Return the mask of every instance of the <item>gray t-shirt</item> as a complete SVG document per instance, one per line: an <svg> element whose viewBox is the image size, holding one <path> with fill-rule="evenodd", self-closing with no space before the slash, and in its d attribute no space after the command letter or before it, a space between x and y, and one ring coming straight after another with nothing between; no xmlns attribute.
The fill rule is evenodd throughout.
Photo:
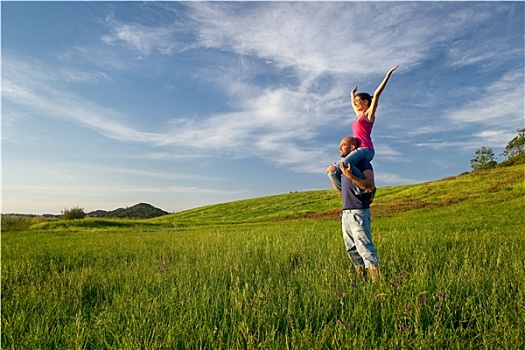
<svg viewBox="0 0 525 350"><path fill-rule="evenodd" d="M360 195L356 195L354 192L354 183L343 174L341 174L341 187L343 207L342 208L343 210L352 209L366 209L370 208L370 204L368 198L366 194ZM369 161L363 160L355 166L363 173L366 169L373 171L373 168Z"/></svg>

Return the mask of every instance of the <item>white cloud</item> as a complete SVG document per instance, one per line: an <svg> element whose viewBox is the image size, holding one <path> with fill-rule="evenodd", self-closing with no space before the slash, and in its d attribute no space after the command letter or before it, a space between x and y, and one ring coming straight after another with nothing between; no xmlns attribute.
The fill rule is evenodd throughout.
<svg viewBox="0 0 525 350"><path fill-rule="evenodd" d="M191 9L190 16L194 23L191 27L198 33L197 39L201 46L218 49L261 58L280 67L294 67L298 74L317 74L325 72L363 76L381 73L396 63L406 68L420 64L438 46L449 43L456 38L462 37L462 32L488 20L494 11L494 7L477 4L474 9L471 3L449 3L447 9L440 3L360 2L277 2L251 3L243 6L233 3L193 2L186 5ZM480 50L486 45L478 45L476 49ZM458 51L451 50L451 55Z"/></svg>
<svg viewBox="0 0 525 350"><path fill-rule="evenodd" d="M175 27L171 26L159 26L155 27L139 24L123 23L119 21L112 16L108 16L106 20L110 33L102 36L100 40L109 45L113 45L122 44L134 51L138 52L139 57L147 56L156 50L163 54L172 54L174 51L182 48L180 44L172 39L177 32Z"/></svg>
<svg viewBox="0 0 525 350"><path fill-rule="evenodd" d="M2 96L8 100L19 105L42 113L46 116L80 124L95 130L108 137L124 141L147 142L154 143L158 141L159 135L154 133L138 131L124 123L125 117L111 108L98 105L97 103L87 100L73 92L69 92L65 86L61 86L62 81L59 77L68 76L67 72L62 72L42 64L30 64L22 59L4 55L2 62L3 69L2 84Z"/></svg>
<svg viewBox="0 0 525 350"><path fill-rule="evenodd" d="M516 11L515 4L499 2L497 6L490 6L490 13L485 6L483 11L479 11L479 7L465 8L462 14L454 14L462 25L461 30L466 33L475 30L477 35L462 36L458 34L457 39L450 42L447 51L449 62L452 68L455 68L480 64L485 70L490 71L502 63L508 60L512 60L518 57L523 57L524 49L523 45L513 45L509 43L513 42L523 40L523 32L515 31L508 32L504 35L496 33L494 36L494 27L482 24L493 20L494 16L505 13L505 21L499 24L500 30L504 30L506 26L512 26L518 21L523 22L523 13Z"/></svg>
<svg viewBox="0 0 525 350"><path fill-rule="evenodd" d="M210 188L203 188L191 186L151 186L147 187L123 186L81 185L77 186L67 185L14 185L8 184L3 187L4 196L10 198L8 203L4 202L2 212L44 213L42 207L51 208L46 213L52 212L56 213L63 209L81 205L86 211L101 209L114 209L118 207L122 207L123 203L135 204L143 200L144 196L151 198L156 198L155 206L160 206L163 210L174 211L186 209L191 202L191 208L217 202L218 198L237 198L250 195L244 190L229 191ZM180 203L173 203L173 196L178 196ZM127 202L122 201L127 198Z"/></svg>
<svg viewBox="0 0 525 350"><path fill-rule="evenodd" d="M400 162L410 162L408 158L403 156L403 153L399 151L394 149L390 146L384 143L380 143L375 147L376 149L376 156L373 158L376 159L386 160Z"/></svg>
<svg viewBox="0 0 525 350"><path fill-rule="evenodd" d="M441 151L445 149L463 150L467 150L474 149L479 146L479 142L473 139L468 141L443 141L445 140L435 141L423 142L415 144L416 147L426 147L435 150Z"/></svg>
<svg viewBox="0 0 525 350"><path fill-rule="evenodd" d="M483 145L490 147L501 147L505 145L515 137L517 133L515 132L509 132L502 130L487 130L473 135L474 137L483 142Z"/></svg>
<svg viewBox="0 0 525 350"><path fill-rule="evenodd" d="M408 184L412 184L421 182L421 180L415 179L399 176L395 174L391 173L379 172L375 174L375 181L376 183L380 183L386 185L397 184L395 185Z"/></svg>
<svg viewBox="0 0 525 350"><path fill-rule="evenodd" d="M363 59L370 49L368 42L371 39L377 40L378 36L370 34L389 26L381 20L377 20L373 23L369 23L362 18L377 18L369 15L375 10L367 4L321 3L253 3L242 9L234 4L199 3L190 3L192 10L191 17L197 23L198 39L201 46L236 52L242 55L254 56L272 62L279 67L294 67L296 74L319 74L327 71L342 73L352 72L366 74L377 70L378 66L377 55ZM391 60L401 56L403 51L396 49L397 44L384 46L380 50L389 51ZM378 45L385 44L388 39L384 38ZM364 40L359 40L356 36L362 36ZM393 64L389 62L384 67Z"/></svg>
<svg viewBox="0 0 525 350"><path fill-rule="evenodd" d="M83 125L113 139L128 142L140 142L154 146L183 147L188 150L203 150L211 148L237 156L258 157L271 161L278 165L291 165L302 171L314 171L314 166L304 165L324 163L328 152L315 150L321 146L318 140L329 125L347 123L339 118L348 112L348 81L370 75L374 88L386 69L400 63L400 74L406 69L417 66L438 48L456 39L465 28L471 28L487 20L492 6L449 4L454 10L444 11L441 3L421 3L327 2L290 2L238 3L190 2L185 4L190 18L179 17L177 22L150 26L140 23L126 22L110 15L105 22L110 31L101 38L108 47L122 46L146 58L154 54L173 55L182 50L203 48L222 51L234 56L239 65L223 69L213 66L200 70L199 78L215 83L220 82L229 99L228 103L234 110L230 112L219 112L184 123L174 121L185 117L176 115L173 122L152 125L150 130L133 126L133 119L145 117L125 115L114 108L101 105L69 90L63 83L95 83L112 79L108 74L56 68L7 56L4 60L4 97L11 101L42 112L49 116ZM511 73L487 88L483 97L447 114L450 121L459 124L483 122L492 126L507 120L513 124L523 109L523 71ZM261 68L257 61L277 76L284 72L290 75L290 80L276 82L271 88L257 82L255 76ZM394 159L400 154L386 145L379 145L378 154L385 159ZM408 132L414 135L436 132L437 128L421 125ZM190 45L179 39L181 33L197 40ZM453 57L460 57L457 44L448 53ZM121 69L126 69L126 64L113 63ZM111 61L119 61L109 50ZM505 101L492 104L491 99ZM483 60L493 59L486 55Z"/></svg>
<svg viewBox="0 0 525 350"><path fill-rule="evenodd" d="M523 126L524 116L524 84L523 86L524 73L523 68L509 72L483 89L480 97L471 101L458 109L451 110L446 113L447 119L459 125L477 123L482 123L494 128L503 127L510 128L518 128Z"/></svg>
<svg viewBox="0 0 525 350"><path fill-rule="evenodd" d="M373 2L206 2L189 2L163 6L176 18L173 22L157 20L155 27L136 22L125 22L112 15L107 17L105 23L110 31L102 37L102 41L109 45L121 44L142 56L147 56L153 53L166 54L202 47L258 58L279 68L292 67L297 75L303 79L328 72L344 75L365 76L382 73L394 64L400 64L403 69L420 64L437 45L450 42L461 36L463 30L478 25L489 18L495 7L460 3L449 4L449 12L439 3L425 3ZM452 56L461 51L455 46L450 51Z"/></svg>

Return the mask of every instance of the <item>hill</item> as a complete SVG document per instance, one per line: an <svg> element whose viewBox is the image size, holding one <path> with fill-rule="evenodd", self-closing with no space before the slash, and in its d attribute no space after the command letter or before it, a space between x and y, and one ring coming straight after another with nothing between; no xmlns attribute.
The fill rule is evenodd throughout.
<svg viewBox="0 0 525 350"><path fill-rule="evenodd" d="M525 201L524 164L478 171L459 175L432 182L403 186L382 187L378 189L372 208L372 214L374 218L392 217L415 211L425 211L437 209L445 209L449 211L455 208L460 211L470 207L504 204L510 209L524 207ZM158 224L192 225L233 224L303 219L323 219L338 220L341 206L339 195L332 190L318 190L275 195L207 206L171 214L153 220Z"/></svg>
<svg viewBox="0 0 525 350"><path fill-rule="evenodd" d="M268 223L295 220L339 220L341 202L339 195L332 190L317 190L311 191L288 193L211 205L171 214L145 203L141 203L129 208L123 208L112 211L97 211L88 213L89 218L82 220L59 221L25 220L24 225L10 224L8 216L2 216L2 230L33 228L50 229L54 227L71 228L78 226L84 228L96 228L108 226L125 228L140 225L176 228L221 225L232 225L254 223ZM505 225L509 225L509 220L522 212L525 205L525 181L524 164L505 167L500 167L463 174L431 182L412 185L385 187L378 188L372 208L373 219L393 219L393 221L414 219L421 220L438 218L445 222L450 222L452 217L459 224L465 220L469 220L468 214L482 222L484 216L491 216L497 212L491 211L494 206L504 206L507 218ZM125 221L117 221L121 218L130 219Z"/></svg>
<svg viewBox="0 0 525 350"><path fill-rule="evenodd" d="M121 219L91 218L45 222L17 232L2 232L2 325L2 342L5 348L143 348L350 349L525 349L524 229L525 185L523 165L486 170L416 185L379 188L372 210L374 217L372 233L381 261L382 281L377 285L357 280L343 244L337 215L341 199L332 191L326 190L284 194L214 205L150 219Z"/></svg>
<svg viewBox="0 0 525 350"><path fill-rule="evenodd" d="M169 213L146 203L140 203L133 206L124 208L119 208L112 211L97 210L86 214L90 217L103 218L129 218L144 219L153 218L169 214Z"/></svg>

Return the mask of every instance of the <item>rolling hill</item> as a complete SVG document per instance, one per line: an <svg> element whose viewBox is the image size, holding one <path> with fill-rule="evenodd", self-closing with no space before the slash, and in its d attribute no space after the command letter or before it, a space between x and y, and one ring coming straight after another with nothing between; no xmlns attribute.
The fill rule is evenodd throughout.
<svg viewBox="0 0 525 350"><path fill-rule="evenodd" d="M445 209L449 211L454 208L460 211L470 207L504 205L510 210L522 210L525 205L525 169L523 164L507 167L503 167L463 174L436 181L406 186L379 187L372 208L373 218L384 218L416 211L424 211ZM275 195L207 206L163 216L152 220L158 224L177 223L183 225L200 225L249 223L310 218L315 219L338 219L341 205L339 195L334 190L318 190Z"/></svg>
<svg viewBox="0 0 525 350"><path fill-rule="evenodd" d="M390 223L399 220L413 220L422 221L435 219L449 222L454 221L459 225L468 221L483 221L485 217L490 216L506 225L512 225L513 218L523 214L525 206L525 170L524 163L511 166L503 167L463 174L431 182L404 186L382 187L378 189L372 208L372 215L374 220L388 219ZM70 228L135 227L139 226L156 227L198 227L216 225L226 225L268 223L296 220L338 221L341 207L339 194L332 190L316 190L282 194L211 205L170 214L148 204L141 203L131 207L110 212L90 212L87 219L64 221L55 219L50 221L34 220L27 221L28 225L36 229ZM11 225L4 221L2 230L8 230Z"/></svg>

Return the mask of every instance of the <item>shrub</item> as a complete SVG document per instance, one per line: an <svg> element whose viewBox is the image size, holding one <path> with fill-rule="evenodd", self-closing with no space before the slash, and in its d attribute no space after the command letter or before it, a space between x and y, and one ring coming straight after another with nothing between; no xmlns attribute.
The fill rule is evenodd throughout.
<svg viewBox="0 0 525 350"><path fill-rule="evenodd" d="M66 209L62 211L62 218L65 220L81 219L85 218L86 215L83 208L77 207L75 207L70 209Z"/></svg>
<svg viewBox="0 0 525 350"><path fill-rule="evenodd" d="M53 220L53 218L47 218L30 214L29 215L19 214L1 214L1 228L2 232L26 230L32 226L40 223Z"/></svg>
<svg viewBox="0 0 525 350"><path fill-rule="evenodd" d="M494 158L495 157L492 149L490 148L483 147L475 152L475 157L471 159L471 166L474 171L478 170L494 168L497 164Z"/></svg>
<svg viewBox="0 0 525 350"><path fill-rule="evenodd" d="M524 128L516 130L518 131L518 135L511 140L507 145L502 153L507 159L525 154L525 128Z"/></svg>
<svg viewBox="0 0 525 350"><path fill-rule="evenodd" d="M31 226L32 218L30 217L21 216L5 215L1 215L1 224L2 232L10 231L23 230L28 228Z"/></svg>
<svg viewBox="0 0 525 350"><path fill-rule="evenodd" d="M510 166L520 164L525 164L525 128L522 129L518 129L518 135L509 142L506 147L501 154L507 158L499 166Z"/></svg>

